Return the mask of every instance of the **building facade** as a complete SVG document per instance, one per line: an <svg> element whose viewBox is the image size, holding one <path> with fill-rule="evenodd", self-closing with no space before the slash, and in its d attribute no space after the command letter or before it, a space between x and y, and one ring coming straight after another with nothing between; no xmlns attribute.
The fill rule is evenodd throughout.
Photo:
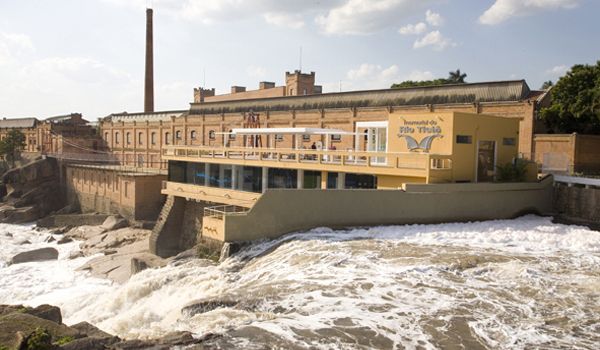
<svg viewBox="0 0 600 350"><path fill-rule="evenodd" d="M294 93L306 86L314 86L314 74L309 78L296 71L288 82L282 96L255 98L239 98L244 96L242 92L221 96L223 100L215 100L196 98L189 110L166 112L130 114L113 114L100 121L99 129L105 144L128 166L142 165L150 167L166 169L167 165L161 154L161 150L170 145L207 146L248 146L249 137L229 134L232 129L257 127L270 128L328 128L356 132L360 123L385 120L394 113L447 112L460 112L491 115L519 120L518 149L523 158L531 158L533 151L533 136L538 108L547 96L537 91L531 91L524 81L513 81L365 91L326 94L286 95L292 88ZM290 148L299 144L309 148L314 143L326 144L325 135L263 135L259 140L262 146L277 148ZM330 141L338 149L355 149L355 142L364 142L360 139L337 138ZM196 89L195 94L205 90Z"/></svg>

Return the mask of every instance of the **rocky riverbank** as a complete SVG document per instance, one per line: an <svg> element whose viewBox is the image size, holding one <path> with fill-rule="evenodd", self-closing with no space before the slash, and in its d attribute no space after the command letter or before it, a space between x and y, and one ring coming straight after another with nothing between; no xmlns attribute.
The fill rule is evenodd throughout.
<svg viewBox="0 0 600 350"><path fill-rule="evenodd" d="M208 336L201 339L195 339L190 332L174 332L157 339L147 340L125 340L107 333L86 322L82 322L71 326L63 325L61 310L57 307L49 305L41 305L35 308L28 307L21 305L0 305L0 349L31 350L103 350L107 349L120 350L135 350L150 349L154 350L169 349L178 346L184 346L188 349L204 349L201 343L214 336Z"/></svg>

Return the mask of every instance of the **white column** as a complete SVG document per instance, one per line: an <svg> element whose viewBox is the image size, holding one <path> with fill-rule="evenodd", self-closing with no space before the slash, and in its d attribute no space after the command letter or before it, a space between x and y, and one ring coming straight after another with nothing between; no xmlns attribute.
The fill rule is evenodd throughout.
<svg viewBox="0 0 600 350"><path fill-rule="evenodd" d="M265 193L268 187L268 167L263 167L262 170L262 192Z"/></svg>
<svg viewBox="0 0 600 350"><path fill-rule="evenodd" d="M236 165L232 165L232 189L235 190L237 189L238 175L238 166Z"/></svg>
<svg viewBox="0 0 600 350"><path fill-rule="evenodd" d="M298 171L297 169L297 189L303 189L304 183L304 170L299 169Z"/></svg>
<svg viewBox="0 0 600 350"><path fill-rule="evenodd" d="M210 174L210 165L209 163L205 163L205 171L204 186L208 187L210 184L209 180Z"/></svg>
<svg viewBox="0 0 600 350"><path fill-rule="evenodd" d="M222 188L224 187L224 182L225 174L224 170L225 170L223 165L219 165L219 187Z"/></svg>
<svg viewBox="0 0 600 350"><path fill-rule="evenodd" d="M345 173L340 173L342 172L338 173L337 184L337 189L344 189L345 185Z"/></svg>

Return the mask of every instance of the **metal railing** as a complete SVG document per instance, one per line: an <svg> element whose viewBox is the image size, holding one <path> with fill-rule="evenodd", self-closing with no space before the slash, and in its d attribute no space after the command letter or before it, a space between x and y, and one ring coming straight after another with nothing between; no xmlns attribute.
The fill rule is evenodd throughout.
<svg viewBox="0 0 600 350"><path fill-rule="evenodd" d="M204 208L204 217L222 219L226 216L241 216L246 214L250 209L238 206L230 205L225 205L223 206L217 206Z"/></svg>
<svg viewBox="0 0 600 350"><path fill-rule="evenodd" d="M600 187L600 178L590 178L582 177L568 176L564 176L554 175L554 181L557 182L561 183L565 183L569 185L580 185L594 187Z"/></svg>
<svg viewBox="0 0 600 350"><path fill-rule="evenodd" d="M253 148L229 147L188 146L169 146L162 150L163 156L220 159L247 161L278 162L348 166L427 170L446 170L452 168L452 157L448 155L440 155L424 153L413 153L369 152L350 150L343 151L331 150L291 149Z"/></svg>

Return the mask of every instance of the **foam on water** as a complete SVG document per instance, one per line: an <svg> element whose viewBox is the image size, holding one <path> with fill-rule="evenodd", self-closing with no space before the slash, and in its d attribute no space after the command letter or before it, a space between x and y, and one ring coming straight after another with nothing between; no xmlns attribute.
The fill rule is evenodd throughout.
<svg viewBox="0 0 600 350"><path fill-rule="evenodd" d="M461 224L396 226L334 231L323 228L255 244L219 265L197 260L141 272L124 285L115 285L74 270L87 259L67 260L68 253L78 247L76 243L57 247L61 250L59 261L0 267L0 303L53 304L61 306L67 324L86 320L109 332L130 338L156 337L175 330L189 330L198 335L228 332L215 346L268 346L284 348L297 347L390 348L399 346L432 348L443 347L460 342L467 347L526 348L539 346L593 348L600 340L600 233L580 227L553 224L548 218L527 216L520 219ZM32 247L15 245L19 238L26 237L36 246L44 246L44 232L34 233L30 227L0 225L0 257L5 260L12 254ZM209 298L236 300L240 302L236 307L223 307L189 317L181 313L181 308L193 300ZM10 239L2 234L9 230L15 234Z"/></svg>

